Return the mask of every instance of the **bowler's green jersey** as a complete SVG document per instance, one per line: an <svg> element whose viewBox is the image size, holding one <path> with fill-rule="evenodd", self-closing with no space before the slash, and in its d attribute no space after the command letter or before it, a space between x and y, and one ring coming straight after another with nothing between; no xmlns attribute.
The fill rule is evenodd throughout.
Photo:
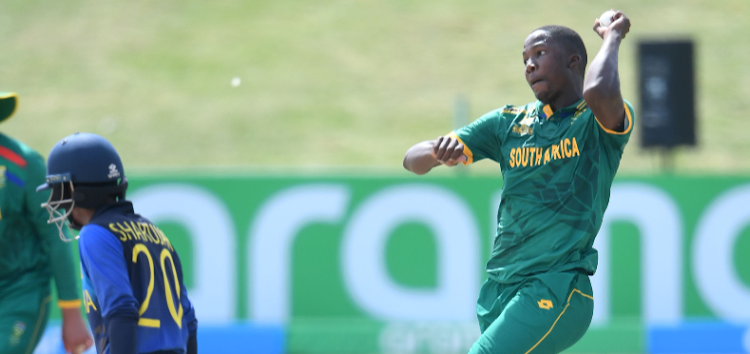
<svg viewBox="0 0 750 354"><path fill-rule="evenodd" d="M609 200L611 184L618 168L624 147L629 139L634 122L634 111L629 103L625 102L627 125L623 132L618 132L603 128L583 99L576 103L553 112L549 106L538 101L524 106L506 106L488 113L477 120L453 133L465 146L464 153L468 159L467 164L487 158L500 163L503 179L502 198L498 213L498 226L492 254L486 268L490 278L501 283L515 283L530 275L546 272L579 269L591 275L596 271L598 257L597 252L592 246Z"/></svg>
<svg viewBox="0 0 750 354"><path fill-rule="evenodd" d="M22 143L0 133L0 308L4 297L4 290L19 283L31 283L49 287L49 280L54 277L58 294L58 305L62 308L80 308L76 277L77 273L73 263L71 245L60 240L58 229L55 225L46 223L50 215L40 205L49 198L49 191L37 193L36 187L45 182L46 169L43 157Z"/></svg>

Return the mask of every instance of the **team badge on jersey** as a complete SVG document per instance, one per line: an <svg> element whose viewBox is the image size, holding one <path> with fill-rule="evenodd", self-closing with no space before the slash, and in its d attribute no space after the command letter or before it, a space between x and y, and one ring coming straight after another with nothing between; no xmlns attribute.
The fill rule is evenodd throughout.
<svg viewBox="0 0 750 354"><path fill-rule="evenodd" d="M530 126L533 124L536 117L536 115L528 114L520 121L519 125Z"/></svg>
<svg viewBox="0 0 750 354"><path fill-rule="evenodd" d="M26 328L25 323L17 320L13 328L13 331L9 339L11 346L19 345L20 341L20 340L24 333Z"/></svg>
<svg viewBox="0 0 750 354"><path fill-rule="evenodd" d="M533 134L533 126L536 116L537 115L527 114L521 121L512 127L512 131L517 134L522 135L529 135Z"/></svg>

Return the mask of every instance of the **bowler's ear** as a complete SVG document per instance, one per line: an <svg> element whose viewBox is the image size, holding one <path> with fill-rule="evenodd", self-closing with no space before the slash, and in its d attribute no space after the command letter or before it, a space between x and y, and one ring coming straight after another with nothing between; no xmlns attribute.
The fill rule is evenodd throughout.
<svg viewBox="0 0 750 354"><path fill-rule="evenodd" d="M581 56L577 54L574 54L570 56L570 57L568 65L569 68L573 68L580 64L581 62Z"/></svg>

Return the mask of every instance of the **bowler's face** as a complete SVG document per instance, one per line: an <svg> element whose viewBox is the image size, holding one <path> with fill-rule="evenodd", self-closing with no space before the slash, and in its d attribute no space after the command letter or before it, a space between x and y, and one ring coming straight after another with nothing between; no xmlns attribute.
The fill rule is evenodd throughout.
<svg viewBox="0 0 750 354"><path fill-rule="evenodd" d="M529 35L524 44L523 56L526 80L534 93L535 97L544 103L548 103L560 94L560 90L567 78L563 75L564 63L562 52L558 45L552 42L547 32L542 30L537 30Z"/></svg>

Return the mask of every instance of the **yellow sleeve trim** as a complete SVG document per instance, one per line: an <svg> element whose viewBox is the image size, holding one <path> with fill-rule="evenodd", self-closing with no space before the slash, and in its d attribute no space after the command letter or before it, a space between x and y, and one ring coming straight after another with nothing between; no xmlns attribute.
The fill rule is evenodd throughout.
<svg viewBox="0 0 750 354"><path fill-rule="evenodd" d="M59 300L57 303L59 308L64 309L80 308L81 306L81 300L77 299L75 300Z"/></svg>
<svg viewBox="0 0 750 354"><path fill-rule="evenodd" d="M463 165L467 165L473 163L473 153L457 134L454 132L452 132L448 135L455 138L464 145L463 154L467 157L467 161L462 162Z"/></svg>
<svg viewBox="0 0 750 354"><path fill-rule="evenodd" d="M632 130L633 124L632 115L630 111L625 103L623 103L628 121L628 127L623 132L619 132L612 130L609 129L603 126L601 122L595 116L595 119L600 126L606 133L616 135L624 135L628 133Z"/></svg>

